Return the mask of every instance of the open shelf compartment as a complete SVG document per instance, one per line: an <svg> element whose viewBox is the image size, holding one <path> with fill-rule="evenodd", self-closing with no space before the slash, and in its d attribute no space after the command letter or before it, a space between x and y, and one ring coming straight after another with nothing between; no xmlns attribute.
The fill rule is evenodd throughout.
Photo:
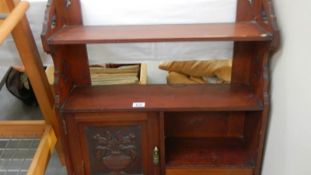
<svg viewBox="0 0 311 175"><path fill-rule="evenodd" d="M252 175L256 164L256 154L254 154L255 137L251 137L258 131L256 129L258 118L248 116L248 113L257 113L255 112L234 112L230 111L226 112L211 112L186 111L182 112L164 112L164 148L165 166L166 174L188 174L199 175L206 174L233 175ZM248 127L251 122L254 124L253 127Z"/></svg>

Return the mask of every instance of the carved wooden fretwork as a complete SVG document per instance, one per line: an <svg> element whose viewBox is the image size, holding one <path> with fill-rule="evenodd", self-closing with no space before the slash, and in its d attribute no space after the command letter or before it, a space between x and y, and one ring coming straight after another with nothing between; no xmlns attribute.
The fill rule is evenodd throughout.
<svg viewBox="0 0 311 175"><path fill-rule="evenodd" d="M263 0L262 2L261 9L262 7L261 14L261 19L264 24L272 31L273 35L272 35L273 37L270 50L271 50L271 54L277 50L280 44L280 35L277 23L276 16L274 11L273 4L271 0Z"/></svg>

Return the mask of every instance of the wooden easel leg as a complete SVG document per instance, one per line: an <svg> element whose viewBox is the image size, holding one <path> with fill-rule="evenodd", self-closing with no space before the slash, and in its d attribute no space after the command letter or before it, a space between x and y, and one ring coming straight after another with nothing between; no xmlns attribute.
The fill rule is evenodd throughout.
<svg viewBox="0 0 311 175"><path fill-rule="evenodd" d="M12 35L16 45L18 51L26 70L26 72L29 78L33 88L41 110L45 119L46 123L51 125L55 131L57 137L60 138L60 132L61 127L60 126L59 118L57 117L57 113L54 108L54 98L44 71L43 65L37 48L27 19L25 15L20 22L16 26L12 32ZM65 158L62 142L59 140L56 147L60 160L64 166L65 162ZM15 8L15 3L11 0L5 0L8 10L11 11Z"/></svg>

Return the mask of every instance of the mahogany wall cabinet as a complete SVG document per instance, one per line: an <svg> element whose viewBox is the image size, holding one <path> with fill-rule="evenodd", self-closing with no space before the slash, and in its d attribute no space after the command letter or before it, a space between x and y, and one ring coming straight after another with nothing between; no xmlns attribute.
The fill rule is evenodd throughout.
<svg viewBox="0 0 311 175"><path fill-rule="evenodd" d="M269 116L270 99L269 90L269 59L278 46L278 31L272 6L271 0L237 0L237 18L235 23L155 25L117 26L83 26L81 16L80 0L50 0L46 13L46 18L42 35L43 45L46 51L52 55L55 68L55 103L59 112L63 127L61 131L66 158L68 173L72 175L96 174L163 175L259 175L263 158L264 143ZM91 86L86 44L108 43L157 42L169 42L187 41L234 41L232 80L231 84L209 85L131 85Z"/></svg>

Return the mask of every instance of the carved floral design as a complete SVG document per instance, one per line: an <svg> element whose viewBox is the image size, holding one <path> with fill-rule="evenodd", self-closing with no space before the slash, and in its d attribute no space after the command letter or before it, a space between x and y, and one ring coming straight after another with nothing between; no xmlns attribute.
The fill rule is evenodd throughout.
<svg viewBox="0 0 311 175"><path fill-rule="evenodd" d="M134 163L136 159L139 159L138 154L139 149L136 144L140 136L137 136L137 134L133 129L133 132L128 132L132 129L126 129L122 128L107 129L103 128L100 132L94 132L89 139L93 142L92 146L94 151L93 153L95 157L96 162L105 166L105 172L109 172L109 174L113 175L128 174L132 174L127 172L127 168L131 167Z"/></svg>

